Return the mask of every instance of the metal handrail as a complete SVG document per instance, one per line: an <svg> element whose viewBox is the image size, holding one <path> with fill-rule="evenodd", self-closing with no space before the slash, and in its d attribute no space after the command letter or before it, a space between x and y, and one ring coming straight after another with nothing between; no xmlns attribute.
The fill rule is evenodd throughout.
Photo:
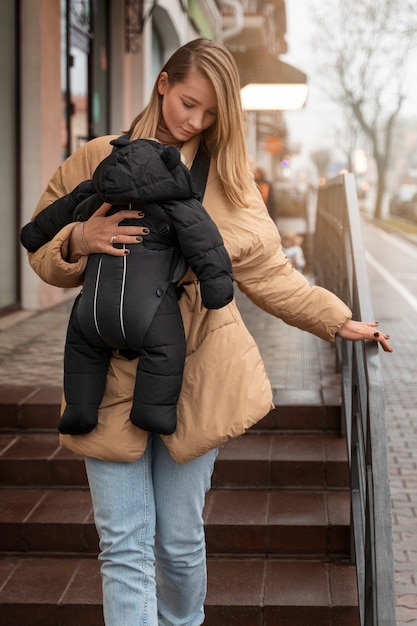
<svg viewBox="0 0 417 626"><path fill-rule="evenodd" d="M351 562L356 564L360 619L361 626L395 626L395 600L393 566L391 509L382 371L377 343L373 342L350 342L337 339L337 357L342 379L342 413L348 451L351 486ZM320 189L318 195L315 243L316 274L318 283L332 291L348 304L357 320L372 321L374 317L368 278L354 175L344 174L333 179Z"/></svg>

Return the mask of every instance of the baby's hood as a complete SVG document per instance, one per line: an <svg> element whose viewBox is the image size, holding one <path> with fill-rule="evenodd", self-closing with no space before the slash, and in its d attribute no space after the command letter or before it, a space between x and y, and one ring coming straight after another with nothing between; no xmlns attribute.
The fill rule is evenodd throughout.
<svg viewBox="0 0 417 626"><path fill-rule="evenodd" d="M93 182L98 193L105 201L114 204L129 202L176 200L186 199L197 196L192 184L191 173L181 160L181 152L173 146L164 146L155 140L147 139L138 139L131 142L125 135L115 140L110 142L115 148L110 155L103 160L96 169L93 176Z"/></svg>

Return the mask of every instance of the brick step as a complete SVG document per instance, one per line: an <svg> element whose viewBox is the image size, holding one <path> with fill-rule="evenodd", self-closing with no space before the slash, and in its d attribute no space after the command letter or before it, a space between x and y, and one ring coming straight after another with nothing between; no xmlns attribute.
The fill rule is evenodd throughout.
<svg viewBox="0 0 417 626"><path fill-rule="evenodd" d="M212 491L207 496L205 511L206 534L208 552L213 554L249 554L332 555L349 554L349 492L341 490L323 492L303 491L231 490ZM90 495L87 489L62 490L58 489L42 490L2 489L0 493L0 549L1 553L48 554L97 554L98 548L97 534L94 525Z"/></svg>
<svg viewBox="0 0 417 626"><path fill-rule="evenodd" d="M220 452L216 463L212 486L221 488L252 487L273 487L334 488L347 487L349 483L345 440L334 434L326 433L277 433L265 431L252 431L244 436L230 441ZM83 460L59 445L57 433L41 432L25 432L21 434L15 433L0 434L0 487L45 487L86 486L87 482Z"/></svg>
<svg viewBox="0 0 417 626"><path fill-rule="evenodd" d="M268 559L208 559L208 588L205 626L332 626L359 626L356 592L355 568L343 562L333 562L323 563L303 560L295 561ZM0 624L59 626L103 626L101 599L101 585L98 562L94 559L61 558L27 559L5 558L0 561Z"/></svg>

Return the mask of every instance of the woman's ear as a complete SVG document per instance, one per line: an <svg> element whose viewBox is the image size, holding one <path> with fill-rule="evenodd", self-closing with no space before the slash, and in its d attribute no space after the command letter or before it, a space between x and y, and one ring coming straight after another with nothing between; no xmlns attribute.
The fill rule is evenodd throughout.
<svg viewBox="0 0 417 626"><path fill-rule="evenodd" d="M158 90L159 94L163 96L166 92L167 89L169 85L168 75L167 72L163 71L159 76L158 81Z"/></svg>

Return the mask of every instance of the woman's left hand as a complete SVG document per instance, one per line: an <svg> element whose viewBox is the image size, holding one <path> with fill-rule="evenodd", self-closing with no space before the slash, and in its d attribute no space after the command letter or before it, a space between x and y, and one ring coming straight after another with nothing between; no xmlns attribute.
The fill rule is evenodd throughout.
<svg viewBox="0 0 417 626"><path fill-rule="evenodd" d="M374 323L361 322L353 320L348 320L338 329L337 334L343 339L355 341L362 340L370 340L378 342L385 352L393 352L388 342L389 336L378 330L377 331L378 323L372 322Z"/></svg>

